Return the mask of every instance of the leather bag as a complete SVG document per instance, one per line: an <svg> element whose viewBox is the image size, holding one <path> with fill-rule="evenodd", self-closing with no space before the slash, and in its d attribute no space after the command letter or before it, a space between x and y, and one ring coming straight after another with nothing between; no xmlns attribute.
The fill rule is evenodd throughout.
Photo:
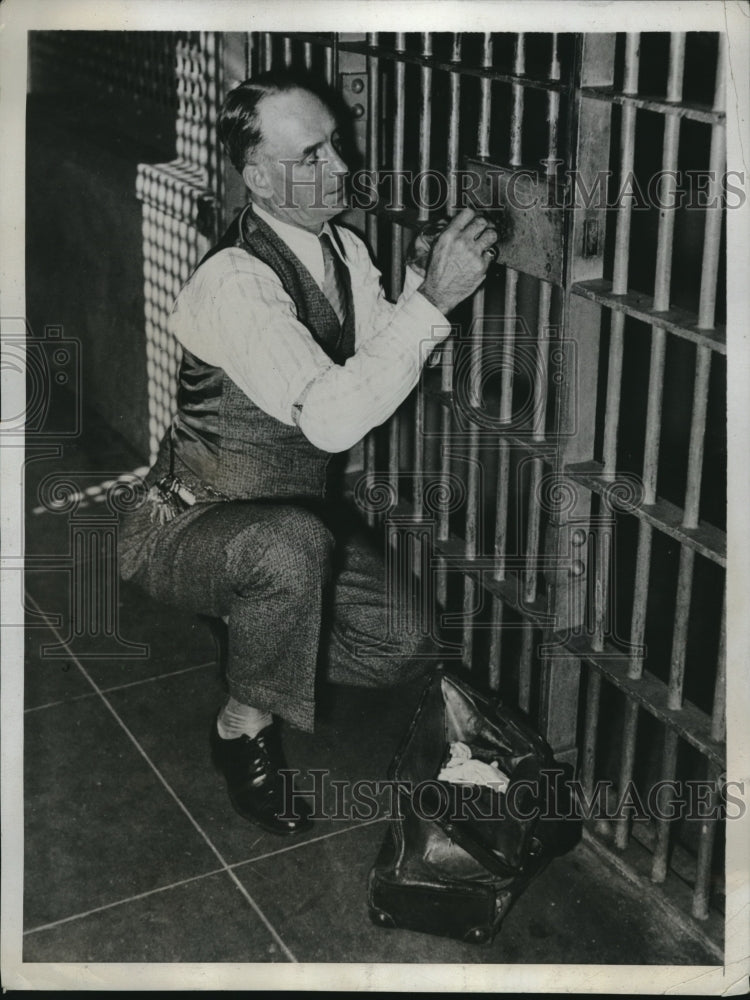
<svg viewBox="0 0 750 1000"><path fill-rule="evenodd" d="M390 818L388 834L368 878L368 902L371 919L379 926L405 928L480 943L491 941L513 902L535 875L539 874L552 857L571 848L580 834L579 825L572 816L560 769L548 744L519 714L471 688L466 682L440 669L430 681L389 770L389 778L399 784L398 813ZM470 745L473 757L495 762L510 781L503 794L490 787L463 786L437 780L449 744L458 741Z"/></svg>

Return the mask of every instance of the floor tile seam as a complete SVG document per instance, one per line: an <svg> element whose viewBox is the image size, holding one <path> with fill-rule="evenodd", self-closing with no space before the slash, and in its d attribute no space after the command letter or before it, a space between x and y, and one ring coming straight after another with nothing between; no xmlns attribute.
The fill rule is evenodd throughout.
<svg viewBox="0 0 750 1000"><path fill-rule="evenodd" d="M217 868L149 890L103 904L85 911L67 916L23 931L23 937L46 931L71 922L84 919L96 914L150 897L225 872L225 867L217 867Z"/></svg>
<svg viewBox="0 0 750 1000"><path fill-rule="evenodd" d="M230 864L226 867L219 867L149 890L131 895L66 917L24 930L23 937L47 931L72 922L85 919L96 914L135 902L230 871L234 871L247 865L309 846L358 829L386 821L385 817L378 818L357 824L290 845Z"/></svg>
<svg viewBox="0 0 750 1000"><path fill-rule="evenodd" d="M128 689L183 674L208 668L216 665L216 660L213 660L178 670L143 678L123 684L101 688L102 693L109 693ZM40 711L44 709L55 707L83 699L97 697L98 691L92 691L36 706L32 706L24 709L24 714Z"/></svg>
<svg viewBox="0 0 750 1000"><path fill-rule="evenodd" d="M215 856L252 908L262 921L290 961L297 962L296 958L287 946L276 929L228 865L222 854L156 766L127 725L71 650L71 659L84 677L98 695L107 709L114 718L151 769L159 781L181 810ZM54 632L59 640L65 645L59 633L51 624L50 629ZM41 610L32 599L37 611Z"/></svg>
<svg viewBox="0 0 750 1000"><path fill-rule="evenodd" d="M24 708L24 715L32 714L40 711L73 703L79 701L98 697L96 693L92 691L70 696L70 697L56 701L47 703L40 705Z"/></svg>
<svg viewBox="0 0 750 1000"><path fill-rule="evenodd" d="M380 823L387 822L387 817L378 817L371 820L360 822L339 830L335 830L291 844L285 845L276 849L257 855L245 858L240 861L232 862L229 866L232 870L261 861L303 849L311 845L366 827Z"/></svg>

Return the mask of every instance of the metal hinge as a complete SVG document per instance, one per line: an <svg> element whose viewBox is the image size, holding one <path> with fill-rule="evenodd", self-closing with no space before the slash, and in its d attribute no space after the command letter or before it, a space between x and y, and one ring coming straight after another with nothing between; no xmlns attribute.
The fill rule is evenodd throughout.
<svg viewBox="0 0 750 1000"><path fill-rule="evenodd" d="M339 76L341 94L352 111L355 122L365 119L368 102L368 79L366 73L341 72Z"/></svg>

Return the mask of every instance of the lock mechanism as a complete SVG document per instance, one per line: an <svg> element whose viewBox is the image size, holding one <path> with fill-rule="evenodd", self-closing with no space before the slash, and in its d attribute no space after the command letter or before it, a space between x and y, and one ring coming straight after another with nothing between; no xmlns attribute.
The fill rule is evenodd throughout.
<svg viewBox="0 0 750 1000"><path fill-rule="evenodd" d="M467 158L462 179L462 204L469 204L488 217L498 228L497 262L559 285L563 282L563 199L553 180L529 170L497 166L486 161Z"/></svg>

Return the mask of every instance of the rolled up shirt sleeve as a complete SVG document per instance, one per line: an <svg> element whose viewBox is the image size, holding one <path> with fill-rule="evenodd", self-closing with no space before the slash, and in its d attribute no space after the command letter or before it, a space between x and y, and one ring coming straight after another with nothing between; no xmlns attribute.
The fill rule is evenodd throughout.
<svg viewBox="0 0 750 1000"><path fill-rule="evenodd" d="M399 302L389 303L382 292L379 274L362 242L349 233L345 246L354 295L356 326L355 354L343 365L335 365L297 318L295 305L271 268L241 250L233 249L217 254L199 269L177 299L169 326L182 345L206 363L218 366L264 411L287 425L296 423L313 445L327 452L343 452L355 444L370 430L387 419L416 385L423 364L432 349L451 331L445 316L416 290L414 277L408 279Z"/></svg>

